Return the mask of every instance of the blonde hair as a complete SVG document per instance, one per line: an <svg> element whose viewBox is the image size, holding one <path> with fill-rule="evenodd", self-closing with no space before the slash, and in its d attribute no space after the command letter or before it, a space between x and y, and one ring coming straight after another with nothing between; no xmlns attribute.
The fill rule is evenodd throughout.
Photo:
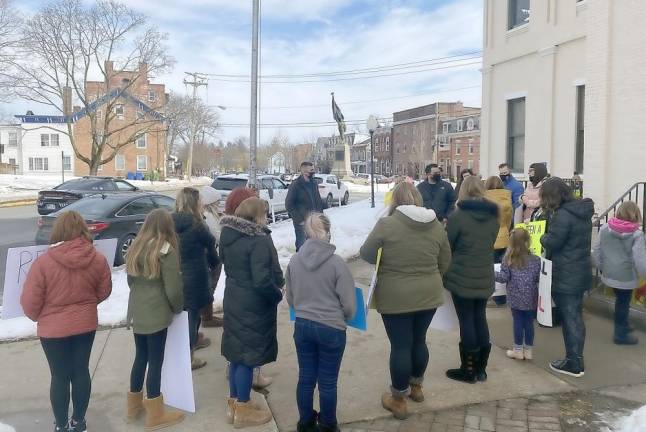
<svg viewBox="0 0 646 432"><path fill-rule="evenodd" d="M82 238L90 242L92 241L92 237L89 231L88 227L83 218L78 212L74 211L65 212L57 218L52 230L50 237L50 244L54 244L67 241L73 240L77 238Z"/></svg>
<svg viewBox="0 0 646 432"><path fill-rule="evenodd" d="M241 202L235 211L235 216L239 217L257 224L263 226L267 224L267 202L257 197L250 197Z"/></svg>
<svg viewBox="0 0 646 432"><path fill-rule="evenodd" d="M328 217L321 213L313 213L306 219L305 223L304 228L307 235L307 238L320 240L329 242L331 237L330 233L331 227L331 223Z"/></svg>
<svg viewBox="0 0 646 432"><path fill-rule="evenodd" d="M199 192L197 189L189 187L185 187L178 193L176 201L176 211L179 213L185 213L190 214L194 217L196 221L201 223L203 220L203 213L202 215L203 208Z"/></svg>
<svg viewBox="0 0 646 432"><path fill-rule="evenodd" d="M616 217L619 219L635 223L642 223L642 216L641 211L639 207L635 202L631 201L624 201L619 207L616 213Z"/></svg>
<svg viewBox="0 0 646 432"><path fill-rule="evenodd" d="M485 184L485 189L488 190L504 189L504 185L502 181L499 176L492 176L487 179L487 180Z"/></svg>
<svg viewBox="0 0 646 432"><path fill-rule="evenodd" d="M482 181L478 177L474 176L468 176L462 183L459 192L458 200L477 199L483 199L485 195L485 189Z"/></svg>
<svg viewBox="0 0 646 432"><path fill-rule="evenodd" d="M423 200L421 195L415 186L407 182L398 183L393 189L392 194L392 199L389 210L389 215L393 215L395 212L397 207L403 205L408 205L423 206Z"/></svg>
<svg viewBox="0 0 646 432"><path fill-rule="evenodd" d="M126 271L128 275L135 276L140 276L149 279L155 279L160 277L161 271L161 261L162 251L167 242L172 249L177 251L178 247L178 242L172 218L169 212L163 209L157 209L148 214L142 227L134 241L126 257Z"/></svg>
<svg viewBox="0 0 646 432"><path fill-rule="evenodd" d="M520 228L516 228L511 232L509 245L504 257L504 262L510 267L517 268L521 268L525 266L528 258L531 254L530 249L530 236L527 230Z"/></svg>

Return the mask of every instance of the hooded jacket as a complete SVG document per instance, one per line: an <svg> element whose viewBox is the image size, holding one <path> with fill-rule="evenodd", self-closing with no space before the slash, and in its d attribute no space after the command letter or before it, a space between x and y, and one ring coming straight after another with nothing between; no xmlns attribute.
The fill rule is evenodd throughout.
<svg viewBox="0 0 646 432"><path fill-rule="evenodd" d="M457 197L456 193L450 183L442 180L434 184L430 183L428 179L416 185L418 190L422 196L424 208L431 209L436 213L437 219L441 222L445 220L454 210Z"/></svg>
<svg viewBox="0 0 646 432"><path fill-rule="evenodd" d="M541 206L540 197L540 190L547 176L547 169L545 165L541 163L535 163L530 165L530 168L533 168L535 172L535 177L534 181L529 181L524 193L521 197L521 202L523 205L523 222L529 222L534 211Z"/></svg>
<svg viewBox="0 0 646 432"><path fill-rule="evenodd" d="M434 309L443 304L444 298L442 275L448 270L451 259L450 246L443 226L437 219L435 211L411 205L398 206L394 214L380 219L360 249L361 258L375 265L379 248L383 248L374 296L378 312L382 314L399 314Z"/></svg>
<svg viewBox="0 0 646 432"><path fill-rule="evenodd" d="M499 229L497 238L494 247L494 249L498 250L507 248L509 244L509 236L513 215L513 209L511 199L511 191L504 189L486 190L486 198L498 205L499 211Z"/></svg>
<svg viewBox="0 0 646 432"><path fill-rule="evenodd" d="M200 310L206 305L213 302L213 297L209 288L209 268L213 269L218 265L219 260L215 246L215 238L209 231L205 223L196 221L193 215L186 213L174 213L172 215L179 241L181 270L183 279L184 297L184 310Z"/></svg>
<svg viewBox="0 0 646 432"><path fill-rule="evenodd" d="M504 188L508 190L512 193L511 199L514 210L518 208L521 204L520 202L520 198L524 192L524 188L522 184L510 173L507 178L503 182Z"/></svg>
<svg viewBox="0 0 646 432"><path fill-rule="evenodd" d="M547 226L547 232L541 239L541 243L545 250L547 258L552 260L552 291L564 294L581 294L592 287L591 250L592 218L594 211L594 203L590 198L575 200L563 203L552 215Z"/></svg>
<svg viewBox="0 0 646 432"><path fill-rule="evenodd" d="M639 224L635 224L615 218L611 218L609 223L602 226L593 249L592 257L595 265L602 273L601 279L606 286L618 289L636 289L639 285L639 280L636 268L635 258L633 250L638 242L643 242L643 234L639 229Z"/></svg>
<svg viewBox="0 0 646 432"><path fill-rule="evenodd" d="M224 329L221 346L222 355L230 362L243 364L249 366L258 366L275 361L278 353L277 336L277 306L282 298L281 288L284 284L283 274L279 264L277 252L272 241L270 230L247 220L233 216L224 216L221 221L222 227L220 246L220 254L223 261L226 275L226 284L224 296Z"/></svg>
<svg viewBox="0 0 646 432"><path fill-rule="evenodd" d="M348 267L341 257L334 254L336 247L328 242L314 239L308 239L296 254L292 256L286 272L287 301L294 309L296 317L314 321L341 330L346 330L346 321L353 318L356 312L356 300L354 279Z"/></svg>
<svg viewBox="0 0 646 432"><path fill-rule="evenodd" d="M487 299L494 292L494 245L499 234L498 206L494 203L485 199L480 200L470 199L457 202L457 209L448 220L447 233L452 252L452 259L450 268L444 276L444 284L447 290L463 298L478 299Z"/></svg>
<svg viewBox="0 0 646 432"><path fill-rule="evenodd" d="M109 297L112 289L111 270L106 258L96 250L93 244L82 238L72 240L52 245L46 254L40 256L32 265L26 279L21 297L21 304L26 315L33 321L37 321L37 336L47 338L60 338L95 331L98 325L97 305Z"/></svg>
<svg viewBox="0 0 646 432"><path fill-rule="evenodd" d="M306 182L302 175L292 182L289 188L285 203L287 211L295 224L302 224L312 212L322 212L327 207L320 195L317 184L313 176Z"/></svg>

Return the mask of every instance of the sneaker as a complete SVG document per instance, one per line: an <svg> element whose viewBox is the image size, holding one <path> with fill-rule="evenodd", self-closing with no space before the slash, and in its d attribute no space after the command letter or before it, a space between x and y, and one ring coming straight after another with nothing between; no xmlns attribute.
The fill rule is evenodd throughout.
<svg viewBox="0 0 646 432"><path fill-rule="evenodd" d="M627 332L622 336L615 335L614 338L614 343L618 345L637 345L639 341L635 336Z"/></svg>
<svg viewBox="0 0 646 432"><path fill-rule="evenodd" d="M79 422L78 422L74 420L71 420L70 424L69 429L70 432L87 432L87 427L85 419Z"/></svg>
<svg viewBox="0 0 646 432"><path fill-rule="evenodd" d="M524 358L527 360L533 360L533 351L532 346L524 346L523 351Z"/></svg>
<svg viewBox="0 0 646 432"><path fill-rule="evenodd" d="M563 359L550 362L549 367L555 372L567 375L574 377L580 377L584 376L584 368L576 365L571 361L567 359Z"/></svg>
<svg viewBox="0 0 646 432"><path fill-rule="evenodd" d="M506 353L507 357L513 359L519 360L523 360L525 359L523 351L523 348L518 346L514 346L512 350L507 350Z"/></svg>

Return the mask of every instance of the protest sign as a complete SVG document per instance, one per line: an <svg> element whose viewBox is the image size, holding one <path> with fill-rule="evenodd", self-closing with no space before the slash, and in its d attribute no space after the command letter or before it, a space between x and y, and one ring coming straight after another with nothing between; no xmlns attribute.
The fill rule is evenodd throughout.
<svg viewBox="0 0 646 432"><path fill-rule="evenodd" d="M454 305L451 296L447 290L444 290L444 303L437 309L430 326L431 328L443 331L453 331L458 325L458 320Z"/></svg>
<svg viewBox="0 0 646 432"><path fill-rule="evenodd" d="M527 223L517 224L516 223L515 228L522 228L528 231L530 238L530 250L534 255L541 256L542 252L541 237L545 234L546 228L546 221L536 221Z"/></svg>
<svg viewBox="0 0 646 432"><path fill-rule="evenodd" d="M196 411L195 404L193 381L191 367L191 361L189 335L188 313L185 311L176 315L168 329L164 357L164 362L162 368L161 387L161 391L164 396L164 403L172 407L193 413Z"/></svg>
<svg viewBox="0 0 646 432"><path fill-rule="evenodd" d="M366 301L366 312L370 309L376 309L376 305L374 297L376 287L377 279L381 258L382 252L382 248L379 248L377 252L377 257L375 267L369 287L368 294Z"/></svg>
<svg viewBox="0 0 646 432"><path fill-rule="evenodd" d="M5 271L2 311L2 320L20 317L24 317L24 312L20 303L20 299L23 289L24 284L31 266L36 259L47 252L49 245L39 245L35 246L20 247L8 249ZM98 252L105 256L111 267L114 261L117 243L117 239L105 239L103 240L95 240L94 244Z"/></svg>
<svg viewBox="0 0 646 432"><path fill-rule="evenodd" d="M345 323L350 327L352 327L362 331L367 331L367 312L364 300L363 292L361 288L355 286L356 306L356 312L354 317ZM291 306L289 309L290 320L295 322L295 311Z"/></svg>
<svg viewBox="0 0 646 432"><path fill-rule="evenodd" d="M552 275L552 261L542 258L541 259L541 270L539 282L539 292L537 312L537 319L540 324L545 326L552 327L552 299L551 295Z"/></svg>

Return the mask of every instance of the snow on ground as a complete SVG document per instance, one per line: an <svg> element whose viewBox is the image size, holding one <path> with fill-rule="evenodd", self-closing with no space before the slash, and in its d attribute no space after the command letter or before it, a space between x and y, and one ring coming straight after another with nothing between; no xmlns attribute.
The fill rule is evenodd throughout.
<svg viewBox="0 0 646 432"><path fill-rule="evenodd" d="M646 428L646 405L634 411L630 416L620 419L613 430L617 432L643 432Z"/></svg>
<svg viewBox="0 0 646 432"><path fill-rule="evenodd" d="M324 211L330 218L332 225L332 241L337 247L336 253L346 260L356 257L359 253L359 249L377 221L384 213L383 200L384 196L382 192L376 196L376 207L371 209L369 199L346 206L334 208ZM129 291L126 274L123 268L113 270L112 276L113 288L111 296L98 307L99 317L99 325L104 326L115 326L124 324L126 320ZM281 266L285 269L295 251L295 236L292 222L289 220L270 225L273 240L277 250ZM0 320L0 341L15 340L36 336L36 324L27 318L23 317L7 320ZM216 298L222 298L223 294L225 277L223 272L216 291Z"/></svg>
<svg viewBox="0 0 646 432"><path fill-rule="evenodd" d="M8 425L1 423L0 424L0 432L16 432L16 430L12 427Z"/></svg>
<svg viewBox="0 0 646 432"><path fill-rule="evenodd" d="M359 184L348 182L342 182L347 186L350 193L354 192L357 193L371 193L371 188L370 184ZM380 192L384 193L387 191L392 189L395 185L395 183L381 184L375 183L375 193Z"/></svg>
<svg viewBox="0 0 646 432"><path fill-rule="evenodd" d="M17 175L0 175L0 200L5 201L24 199L36 199L38 191L55 187L61 183L61 176L39 176ZM194 177L190 183L186 180L176 179L169 179L165 181L128 180L126 180L132 184L144 190L156 191L175 190L187 186L201 186L211 184L212 180L208 177ZM77 177L66 177L66 181L72 179Z"/></svg>

